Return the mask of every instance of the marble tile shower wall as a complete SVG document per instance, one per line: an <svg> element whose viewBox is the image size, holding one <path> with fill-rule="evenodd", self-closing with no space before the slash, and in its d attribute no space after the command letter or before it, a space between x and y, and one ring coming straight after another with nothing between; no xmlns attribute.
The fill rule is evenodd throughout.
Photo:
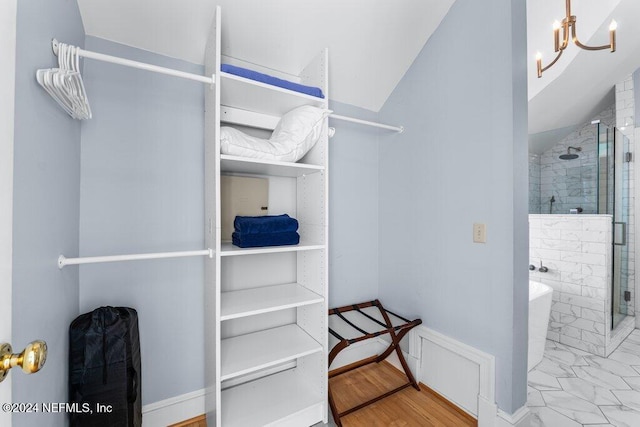
<svg viewBox="0 0 640 427"><path fill-rule="evenodd" d="M612 219L610 215L566 215L530 214L529 218L530 232L530 263L539 268L541 261L550 270L546 273L541 273L537 269L529 274L531 279L545 283L553 288L553 300L547 338L600 356L606 356L611 323L609 312L611 297L609 290L611 281L612 261L611 257Z"/></svg>
<svg viewBox="0 0 640 427"><path fill-rule="evenodd" d="M541 214L541 204L540 181L541 176L540 171L540 155L530 153L529 156L529 213L534 213Z"/></svg>
<svg viewBox="0 0 640 427"><path fill-rule="evenodd" d="M540 156L540 213L549 213L550 203L552 195L556 201L552 204L551 214L568 214L571 208L582 208L585 214L597 214L597 126L590 123L574 131ZM600 120L604 125L611 126L615 123L615 110L613 104L596 116L593 120ZM577 153L579 157L573 160L561 160L559 156L567 153L569 147L579 147L582 151Z"/></svg>

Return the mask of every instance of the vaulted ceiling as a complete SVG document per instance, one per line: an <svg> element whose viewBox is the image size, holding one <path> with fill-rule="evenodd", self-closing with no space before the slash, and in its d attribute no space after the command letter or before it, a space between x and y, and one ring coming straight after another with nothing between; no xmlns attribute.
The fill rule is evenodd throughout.
<svg viewBox="0 0 640 427"><path fill-rule="evenodd" d="M334 100L375 111L379 110L444 17L455 0L137 0L77 0L87 34L195 63L202 63L205 43L216 5L222 7L222 53L227 56L296 75L321 48L328 47L330 54L330 96ZM640 66L640 0L573 0L573 14L578 17L578 35L583 43L600 45L608 42L608 24L613 17L618 23L618 50L612 54L607 51L588 52L571 45L559 61L539 79L535 76L535 51L543 52L545 64L554 58L551 24L565 15L565 2L561 0L527 0L529 96L529 134L558 136L557 129L569 129L588 120L599 109L612 101L611 90L615 84Z"/></svg>

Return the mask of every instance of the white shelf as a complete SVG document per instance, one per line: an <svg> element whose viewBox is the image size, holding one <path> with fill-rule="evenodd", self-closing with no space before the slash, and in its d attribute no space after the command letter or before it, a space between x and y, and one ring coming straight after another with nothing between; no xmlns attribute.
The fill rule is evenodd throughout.
<svg viewBox="0 0 640 427"><path fill-rule="evenodd" d="M268 247L242 248L233 245L229 242L225 242L221 243L221 249L220 256L232 256L251 255L275 253L292 252L315 250L320 250L325 248L325 245L319 244L312 244L302 241L297 245L272 246Z"/></svg>
<svg viewBox="0 0 640 427"><path fill-rule="evenodd" d="M264 160L227 155L222 154L221 157L221 173L241 173L263 175L291 177L297 177L316 173L325 170L324 166L312 165L307 164Z"/></svg>
<svg viewBox="0 0 640 427"><path fill-rule="evenodd" d="M284 326L221 340L221 381L244 375L318 352L322 351L322 346L312 338L298 326L294 324Z"/></svg>
<svg viewBox="0 0 640 427"><path fill-rule="evenodd" d="M282 285L268 286L257 288L228 292L221 293L221 321L244 317L302 306L323 302L324 298L296 283Z"/></svg>
<svg viewBox="0 0 640 427"><path fill-rule="evenodd" d="M276 426L291 425L312 425L323 420L324 398L319 389L313 389L306 378L294 370L289 370L222 391L222 426L229 427ZM295 417L296 421L291 420Z"/></svg>
<svg viewBox="0 0 640 427"><path fill-rule="evenodd" d="M223 72L220 75L221 101L221 105L266 114L281 116L296 107L304 105L312 105L318 107L325 107L327 102L326 98L320 98L271 85Z"/></svg>
<svg viewBox="0 0 640 427"><path fill-rule="evenodd" d="M228 427L297 427L317 424L327 417L327 295L328 181L328 123L324 122L321 137L303 160L311 164L246 158L219 153L219 128L221 124L261 130L261 134L276 127L283 115L297 107L305 105L328 109L328 50L322 48L300 73L300 83L321 87L327 98L319 98L220 71L222 25L218 6L205 51L206 74L216 74L216 84L205 93L205 217L210 225L206 232L206 239L215 250L215 267L206 271L207 304L214 307L217 300L219 309L207 311L207 325L205 361L209 368L205 388L213 390L205 398L205 412L215 414L214 425ZM222 240L219 228L221 209L220 183L222 175L270 177L270 191L275 210L294 213L301 221L299 245L240 248ZM222 258L245 255L260 255L241 258ZM248 280L255 288L246 290Z"/></svg>

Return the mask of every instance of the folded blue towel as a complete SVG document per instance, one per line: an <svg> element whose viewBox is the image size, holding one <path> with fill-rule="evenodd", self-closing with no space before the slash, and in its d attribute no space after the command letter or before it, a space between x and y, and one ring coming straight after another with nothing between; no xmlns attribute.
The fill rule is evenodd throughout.
<svg viewBox="0 0 640 427"><path fill-rule="evenodd" d="M236 232L247 234L283 232L295 232L298 228L298 221L286 214L281 215L263 216L236 216L234 222L234 227Z"/></svg>
<svg viewBox="0 0 640 427"><path fill-rule="evenodd" d="M243 248L271 246L294 245L299 244L300 237L298 233L294 231L295 232L284 232L266 233L248 234L236 232L232 232L232 241L233 245Z"/></svg>
<svg viewBox="0 0 640 427"><path fill-rule="evenodd" d="M251 70L227 64L221 64L221 71L264 83L306 94L320 98L324 98L324 95L321 89L317 87L308 86L278 78Z"/></svg>

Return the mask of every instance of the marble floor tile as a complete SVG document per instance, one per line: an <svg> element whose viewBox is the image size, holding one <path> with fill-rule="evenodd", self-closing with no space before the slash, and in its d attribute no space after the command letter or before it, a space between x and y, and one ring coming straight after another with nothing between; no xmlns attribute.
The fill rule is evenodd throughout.
<svg viewBox="0 0 640 427"><path fill-rule="evenodd" d="M531 413L531 420L530 427L582 427L581 424L547 407L535 407L530 409Z"/></svg>
<svg viewBox="0 0 640 427"><path fill-rule="evenodd" d="M604 415L606 416L610 423L617 427L636 427L640 426L640 412L634 410L624 406L601 406L600 408Z"/></svg>
<svg viewBox="0 0 640 427"><path fill-rule="evenodd" d="M543 372L536 369L534 369L528 373L528 382L530 386L538 390L561 390L561 387L556 377Z"/></svg>
<svg viewBox="0 0 640 427"><path fill-rule="evenodd" d="M557 360L545 357L534 369L544 372L557 378L567 378L576 377L576 376L570 365L558 362ZM627 376L630 376L634 374L627 373Z"/></svg>
<svg viewBox="0 0 640 427"><path fill-rule="evenodd" d="M631 388L635 390L640 391L640 377L623 377L623 379Z"/></svg>
<svg viewBox="0 0 640 427"><path fill-rule="evenodd" d="M576 349L568 350L568 347L564 348L558 347L562 344L558 344L558 346L550 349L545 349L544 357L551 359L563 364L575 366L576 365L588 365L588 364L582 355L577 354L573 351L580 351Z"/></svg>
<svg viewBox="0 0 640 427"><path fill-rule="evenodd" d="M628 336L626 340L628 340L634 342L640 343L640 329L634 329Z"/></svg>
<svg viewBox="0 0 640 427"><path fill-rule="evenodd" d="M609 359L618 361L625 364L630 365L635 365L640 366L640 354L636 354L632 352L623 351L618 347L609 357Z"/></svg>
<svg viewBox="0 0 640 427"><path fill-rule="evenodd" d="M593 367L597 367L605 371L618 376L633 376L639 374L630 366L626 364L615 360L604 358L597 356L585 356L585 360Z"/></svg>
<svg viewBox="0 0 640 427"><path fill-rule="evenodd" d="M580 378L559 378L558 380L563 390L575 396L583 399L596 405L620 405L621 403L612 393L609 389L602 387Z"/></svg>
<svg viewBox="0 0 640 427"><path fill-rule="evenodd" d="M542 406L546 406L540 391L530 386L528 386L527 401L527 406L531 407Z"/></svg>
<svg viewBox="0 0 640 427"><path fill-rule="evenodd" d="M600 368L589 366L577 366L572 368L577 376L602 387L610 389L625 390L631 388L621 377L599 369Z"/></svg>
<svg viewBox="0 0 640 427"><path fill-rule="evenodd" d="M616 350L607 358L594 355L548 340L546 343L543 361L529 373L528 399L527 404L531 412L531 427L640 427L640 330L634 330Z"/></svg>
<svg viewBox="0 0 640 427"><path fill-rule="evenodd" d="M625 406L640 412L640 392L636 390L613 390L612 392L617 398L621 404Z"/></svg>
<svg viewBox="0 0 640 427"><path fill-rule="evenodd" d="M564 391L543 391L541 393L548 408L550 408L580 423L584 424L607 423L608 421L598 407L592 403L577 397Z"/></svg>
<svg viewBox="0 0 640 427"><path fill-rule="evenodd" d="M580 349L558 342L556 342L556 348L564 350L569 351L576 355L581 356L588 356L592 354L590 353Z"/></svg>
<svg viewBox="0 0 640 427"><path fill-rule="evenodd" d="M640 335L629 335L625 340L625 342L633 344L640 345Z"/></svg>
<svg viewBox="0 0 640 427"><path fill-rule="evenodd" d="M626 340L618 347L618 351L619 350L634 354L640 354L640 344L631 342Z"/></svg>

